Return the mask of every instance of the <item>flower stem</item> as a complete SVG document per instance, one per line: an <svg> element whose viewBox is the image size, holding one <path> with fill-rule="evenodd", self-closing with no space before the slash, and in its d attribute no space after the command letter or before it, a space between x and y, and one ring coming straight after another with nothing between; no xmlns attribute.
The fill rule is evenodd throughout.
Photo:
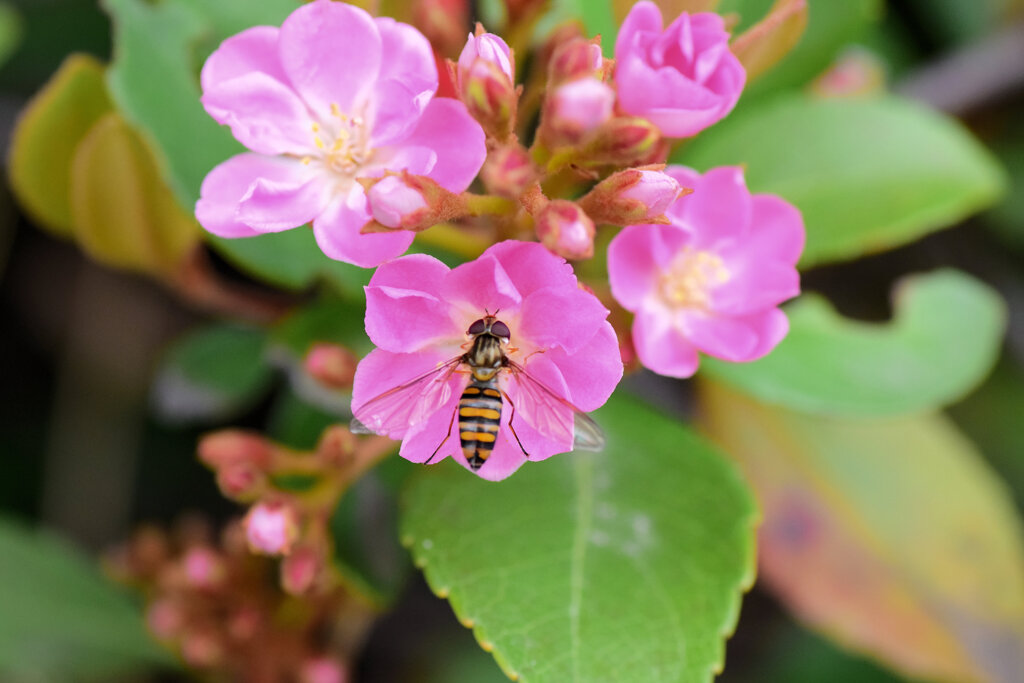
<svg viewBox="0 0 1024 683"><path fill-rule="evenodd" d="M468 193L464 193L463 198L469 211L469 215L475 216L488 215L505 215L513 213L517 207L515 200L493 195L479 195Z"/></svg>

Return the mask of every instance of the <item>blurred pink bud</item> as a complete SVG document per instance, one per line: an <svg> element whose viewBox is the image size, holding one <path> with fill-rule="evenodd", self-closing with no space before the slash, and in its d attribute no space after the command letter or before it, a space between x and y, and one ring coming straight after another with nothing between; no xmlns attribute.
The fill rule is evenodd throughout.
<svg viewBox="0 0 1024 683"><path fill-rule="evenodd" d="M420 29L434 47L443 55L450 56L455 54L462 45L462 37L469 18L469 0L418 0L412 4L412 22L416 28Z"/></svg>
<svg viewBox="0 0 1024 683"><path fill-rule="evenodd" d="M587 259L593 256L595 230L594 223L578 205L570 201L561 199L552 201L542 208L535 217L537 234L541 242L551 251L569 260Z"/></svg>
<svg viewBox="0 0 1024 683"><path fill-rule="evenodd" d="M488 138L505 141L511 138L514 125L518 101L518 94L512 80L500 64L485 58L478 58L465 69L460 65L458 73L458 94L470 114L480 125Z"/></svg>
<svg viewBox="0 0 1024 683"><path fill-rule="evenodd" d="M340 467L351 463L354 457L358 443L356 438L347 427L336 425L325 429L316 448L317 455L327 464L333 467Z"/></svg>
<svg viewBox="0 0 1024 683"><path fill-rule="evenodd" d="M199 441L198 452L200 460L209 467L216 469L226 465L244 462L249 462L261 467L268 463L271 455L271 448L268 442L259 434L233 429L226 429L205 436Z"/></svg>
<svg viewBox="0 0 1024 683"><path fill-rule="evenodd" d="M243 606L230 616L228 627L228 633L233 640L241 642L251 640L259 630L264 620L264 615L258 608L251 606Z"/></svg>
<svg viewBox="0 0 1024 683"><path fill-rule="evenodd" d="M259 503L251 508L244 521L249 547L253 552L270 555L284 555L289 553L292 545L299 536L299 522L297 512L290 505L283 503Z"/></svg>
<svg viewBox="0 0 1024 683"><path fill-rule="evenodd" d="M389 228L399 228L408 223L416 223L420 214L428 208L427 202L421 193L404 182L400 176L387 176L372 186L367 196L371 213L376 221Z"/></svg>
<svg viewBox="0 0 1024 683"><path fill-rule="evenodd" d="M222 661L224 653L223 648L217 637L213 633L205 632L187 633L182 642L182 657L188 666L201 669L214 667Z"/></svg>
<svg viewBox="0 0 1024 683"><path fill-rule="evenodd" d="M332 659L324 657L309 660L303 665L300 679L301 683L347 683L348 679L347 673L340 663Z"/></svg>
<svg viewBox="0 0 1024 683"><path fill-rule="evenodd" d="M600 43L600 37L593 39L574 38L560 45L556 48L549 64L548 75L549 85L555 85L585 77L599 76L604 64L604 60Z"/></svg>
<svg viewBox="0 0 1024 683"><path fill-rule="evenodd" d="M351 387L355 370L358 360L351 351L337 344L325 343L316 343L310 350L305 359L305 369L312 377L325 386L336 389L345 389Z"/></svg>
<svg viewBox="0 0 1024 683"><path fill-rule="evenodd" d="M580 205L596 222L619 225L661 223L668 223L665 212L680 194L682 189L674 178L660 170L646 169L629 169L613 174L593 188L587 195L579 200Z"/></svg>
<svg viewBox="0 0 1024 683"><path fill-rule="evenodd" d="M645 161L656 152L661 138L657 127L645 119L634 117L615 117L596 131L589 142L575 154L575 161L581 165L608 165L631 166Z"/></svg>
<svg viewBox="0 0 1024 683"><path fill-rule="evenodd" d="M312 586L323 567L323 560L321 554L311 547L305 546L297 549L282 561L281 568L281 578L282 586L287 593L294 595L301 595L307 592Z"/></svg>
<svg viewBox="0 0 1024 683"><path fill-rule="evenodd" d="M611 118L615 102L615 91L606 84L594 77L587 77L568 82L555 88L549 95L546 124L554 131L562 135L578 140L599 127Z"/></svg>
<svg viewBox="0 0 1024 683"><path fill-rule="evenodd" d="M180 632L184 622L184 617L181 606L177 601L169 598L164 598L155 601L149 605L146 611L146 625L158 640L169 641L175 638Z"/></svg>
<svg viewBox="0 0 1024 683"><path fill-rule="evenodd" d="M537 171L527 151L520 144L499 147L490 153L481 172L481 177L485 186L490 193L511 198L516 198L532 183L537 179Z"/></svg>
<svg viewBox="0 0 1024 683"><path fill-rule="evenodd" d="M188 550L183 559L182 563L186 580L191 585L198 588L210 588L220 583L225 578L225 566L219 555L211 549L203 547L196 547Z"/></svg>
<svg viewBox="0 0 1024 683"><path fill-rule="evenodd" d="M218 486L225 497L240 502L251 502L259 498L264 491L267 479L266 473L247 462L238 462L221 467L217 472L216 478Z"/></svg>
<svg viewBox="0 0 1024 683"><path fill-rule="evenodd" d="M469 34L467 41L458 59L458 72L460 80L467 78L475 62L481 60L495 64L508 78L510 83L515 83L514 66L510 49L502 38L494 34L483 32L482 26L478 25L477 34Z"/></svg>

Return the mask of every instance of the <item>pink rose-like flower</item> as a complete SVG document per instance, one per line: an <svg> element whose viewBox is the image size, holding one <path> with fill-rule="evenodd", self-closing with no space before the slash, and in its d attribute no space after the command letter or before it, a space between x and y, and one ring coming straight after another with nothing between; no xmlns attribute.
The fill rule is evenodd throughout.
<svg viewBox="0 0 1024 683"><path fill-rule="evenodd" d="M483 132L459 101L433 97L439 84L436 65L429 42L414 28L386 17L374 18L359 8L327 0L316 0L293 11L280 28L265 26L251 28L226 40L209 58L202 69L203 106L215 120L230 127L234 136L252 152L237 155L214 168L203 182L195 216L206 230L223 237L243 237L289 229L311 222L318 244L329 257L369 268L404 252L414 237L411 231L361 234L360 230L370 219L365 193L357 178L382 176L388 170L428 176L452 192L463 192L478 172L486 155Z"/></svg>
<svg viewBox="0 0 1024 683"><path fill-rule="evenodd" d="M788 320L777 305L799 293L799 276L795 266L803 249L805 236L802 216L795 207L775 195L750 195L740 167L720 167L702 175L685 167L669 167L665 171L694 193L680 197L667 211L669 225L636 225L625 228L608 246L608 269L613 297L626 309L636 313L631 335L640 363L660 374L676 377L690 377L698 369L698 351L737 363L754 360L769 353L788 333Z"/></svg>
<svg viewBox="0 0 1024 683"><path fill-rule="evenodd" d="M427 374L466 352L467 329L490 312L508 327L511 341L503 347L509 359L522 366L532 379L548 388L554 397L546 403L510 369L500 370L497 381L505 395L494 449L476 473L489 480L502 480L528 460L508 426L514 404L516 413L512 425L531 461L572 450L572 432L553 430L550 425L573 419L565 400L584 412L596 409L607 400L624 372L615 334L607 319L608 312L596 297L580 288L570 265L537 243L506 241L489 248L478 259L452 269L427 255L411 255L380 265L367 288L366 330L377 347L357 367L352 400L353 413L369 428L403 441L400 454L412 462L437 462L449 456L469 468L461 447L456 408L470 377L463 371L441 372L426 384L416 384L414 391L396 394L395 419L387 419L385 427L373 424L374 413L362 408L381 394Z"/></svg>
<svg viewBox="0 0 1024 683"><path fill-rule="evenodd" d="M658 126L666 137L682 138L692 136L721 119L734 107L742 91L746 76L744 68L730 51L722 17L714 13L682 14L664 31L661 12L653 2L645 0L634 5L624 22L616 40L615 53L616 62L615 77L621 109L630 114L646 118Z"/></svg>

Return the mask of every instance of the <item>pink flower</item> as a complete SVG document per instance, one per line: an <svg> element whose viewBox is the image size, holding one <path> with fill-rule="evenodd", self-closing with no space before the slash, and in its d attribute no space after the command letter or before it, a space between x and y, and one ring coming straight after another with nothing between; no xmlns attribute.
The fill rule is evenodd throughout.
<svg viewBox="0 0 1024 683"><path fill-rule="evenodd" d="M480 59L495 63L513 84L515 80L510 48L501 37L490 33L482 33L478 35L470 34L458 60L458 70L460 78L466 78L476 60Z"/></svg>
<svg viewBox="0 0 1024 683"><path fill-rule="evenodd" d="M362 234L359 230L370 220L365 193L356 178L382 176L387 169L429 176L454 193L463 191L477 174L485 157L484 135L462 104L454 100L434 97L438 84L437 68L429 42L414 28L385 17L375 19L359 8L326 0L316 0L295 10L280 27L256 26L226 40L205 63L201 76L204 108L219 122L228 125L236 138L251 151L225 161L206 175L196 207L197 220L210 232L225 237L243 237L289 229L311 222L318 244L329 257L369 268L406 251L414 233L402 231Z"/></svg>
<svg viewBox="0 0 1024 683"><path fill-rule="evenodd" d="M645 0L634 5L624 22L616 41L615 52L616 62L615 77L621 109L630 114L647 118L658 126L666 137L682 138L692 136L721 119L734 107L743 89L746 73L738 59L729 51L728 38L722 17L714 13L682 14L664 31L660 9L652 2Z"/></svg>
<svg viewBox="0 0 1024 683"><path fill-rule="evenodd" d="M799 293L799 277L795 265L803 249L805 234L800 211L777 196L749 194L740 167L720 167L701 175L686 167L670 167L665 170L683 186L695 189L693 194L680 197L668 210L669 225L636 225L625 228L608 246L608 268L613 297L626 309L636 313L631 336L641 363L659 374L677 377L690 377L698 368L698 351L730 361L741 362L758 359L773 349L788 332L788 320L777 305Z"/></svg>
<svg viewBox="0 0 1024 683"><path fill-rule="evenodd" d="M250 548L255 552L270 555L288 554L299 533L299 520L296 512L291 506L281 503L259 503L250 509L244 520L246 535Z"/></svg>
<svg viewBox="0 0 1024 683"><path fill-rule="evenodd" d="M443 365L466 354L469 329L491 312L509 330L509 341L501 345L507 358L523 368L528 378L508 367L498 370L497 385L504 394L493 449L476 473L487 479L500 481L528 460L540 460L573 448L572 405L582 411L591 411L605 403L621 377L623 368L614 331L606 319L608 312L596 297L580 289L570 266L539 244L505 241L490 248L477 259L452 269L427 255L411 255L380 265L367 288L366 330L377 348L363 359L356 371L352 403L354 415L365 428L403 441L400 454L412 462L438 461L448 456L469 467L461 445L457 411L460 398L470 381L465 364Z"/></svg>

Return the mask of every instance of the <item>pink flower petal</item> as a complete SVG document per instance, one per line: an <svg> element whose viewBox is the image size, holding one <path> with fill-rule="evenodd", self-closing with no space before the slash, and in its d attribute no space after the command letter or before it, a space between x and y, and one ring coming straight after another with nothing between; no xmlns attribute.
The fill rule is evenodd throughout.
<svg viewBox="0 0 1024 683"><path fill-rule="evenodd" d="M552 288L536 291L523 301L518 332L537 346L545 348L560 348L571 354L576 353L605 325L609 312L595 296L581 289Z"/></svg>
<svg viewBox="0 0 1024 683"><path fill-rule="evenodd" d="M745 184L742 167L717 167L704 174L695 188L693 194L681 197L673 208L673 214L682 216L685 222L700 229L694 233L693 246L698 249L723 247L723 243L746 238L751 220L751 198Z"/></svg>
<svg viewBox="0 0 1024 683"><path fill-rule="evenodd" d="M464 303L481 318L486 310L492 313L499 310L509 313L518 310L522 301L521 295L498 260L486 253L478 259L458 266L451 271L445 280L443 287L444 300Z"/></svg>
<svg viewBox="0 0 1024 683"><path fill-rule="evenodd" d="M374 19L382 40L382 55L386 56L381 65L379 77L381 84L393 79L402 83L407 89L415 94L427 92L432 96L438 88L438 72L432 49L428 40L415 27L396 21L389 17L378 17Z"/></svg>
<svg viewBox="0 0 1024 683"><path fill-rule="evenodd" d="M219 123L228 125L236 139L252 151L270 155L279 154L308 155L316 152L311 118L305 105L288 86L262 72L253 72L224 82L204 92L201 101L207 112Z"/></svg>
<svg viewBox="0 0 1024 683"><path fill-rule="evenodd" d="M496 258L522 298L528 297L537 290L550 287L565 287L576 288L578 283L571 266L563 259L553 254L537 242L525 242L506 240L489 247L482 256L490 256Z"/></svg>
<svg viewBox="0 0 1024 683"><path fill-rule="evenodd" d="M437 162L427 175L452 192L462 192L467 188L482 167L486 154L484 133L479 124L471 118L463 104L459 101L447 98L434 98L427 106L417 126L400 145L424 147L436 151Z"/></svg>
<svg viewBox="0 0 1024 683"><path fill-rule="evenodd" d="M423 112L431 100L432 94L428 91L417 94L400 81L390 80L377 85L375 91L375 111L373 115L373 130L369 144L375 148L403 141L419 123Z"/></svg>
<svg viewBox="0 0 1024 683"><path fill-rule="evenodd" d="M255 72L263 73L287 86L288 80L278 60L278 40L279 28L270 26L257 26L245 30L224 40L205 62L200 75L201 86L204 91L211 90L229 80Z"/></svg>
<svg viewBox="0 0 1024 683"><path fill-rule="evenodd" d="M268 182L299 189L310 182L314 174L312 170L296 160L270 157L249 153L244 153L231 158L214 168L204 179L195 212L198 221L207 231L222 237L248 237L266 232L268 228L258 229L244 222L239 215L240 203L249 195L258 182Z"/></svg>
<svg viewBox="0 0 1024 683"><path fill-rule="evenodd" d="M610 284L613 296L623 307L630 311L636 311L648 296L657 286L662 264L657 261L660 255L670 255L672 251L663 247L663 230L653 226L628 226L612 239L608 247L607 264Z"/></svg>
<svg viewBox="0 0 1024 683"><path fill-rule="evenodd" d="M730 316L745 315L776 306L800 293L800 283L799 274L793 266L777 262L760 260L760 255L755 252L747 252L747 262L735 264L728 264L731 274L730 280L716 288L712 293L713 307L716 313Z"/></svg>
<svg viewBox="0 0 1024 683"><path fill-rule="evenodd" d="M537 354L534 358L542 357L556 366L564 378L569 391L566 397L575 407L588 412L596 409L607 401L623 375L623 365L619 351L619 342L615 332L610 325L605 325L585 344L575 353L571 355L560 349L552 349L542 354Z"/></svg>
<svg viewBox="0 0 1024 683"><path fill-rule="evenodd" d="M354 115L369 95L380 74L382 59L382 39L376 24L368 13L354 6L328 0L316 0L297 9L284 21L280 31L279 44L280 60L291 83L302 98L325 121L331 117L331 104L335 105L343 112Z"/></svg>
<svg viewBox="0 0 1024 683"><path fill-rule="evenodd" d="M239 221L262 232L273 232L298 227L311 221L325 209L330 200L330 186L323 176L317 175L300 185L295 185L292 180L282 181L260 178L253 183L240 201L237 214Z"/></svg>
<svg viewBox="0 0 1024 683"><path fill-rule="evenodd" d="M779 308L773 308L746 317L744 321L756 334L758 338L757 343L748 356L747 360L756 360L768 354L785 338L789 330L789 324L787 316Z"/></svg>
<svg viewBox="0 0 1024 683"><path fill-rule="evenodd" d="M632 330L632 339L640 361L646 367L661 375L682 378L691 377L696 371L699 363L699 359L696 348L674 327L671 312L663 309L643 309L637 313Z"/></svg>
<svg viewBox="0 0 1024 683"><path fill-rule="evenodd" d="M710 315L700 312L685 312L680 315L683 330L689 341L699 350L710 355L735 362L750 360L758 344L758 334L746 320L718 315Z"/></svg>
<svg viewBox="0 0 1024 683"><path fill-rule="evenodd" d="M781 198L774 195L760 195L752 195L751 229L746 241L748 251L764 259L775 259L782 262L795 265L803 251L806 235L802 215L798 209Z"/></svg>
<svg viewBox="0 0 1024 683"><path fill-rule="evenodd" d="M661 12L656 4L648 0L644 0L635 4L628 14L620 29L616 40L615 51L616 58L620 58L624 55L632 52L641 37L640 33L660 34L663 27L663 20Z"/></svg>
<svg viewBox="0 0 1024 683"><path fill-rule="evenodd" d="M465 331L452 320L450 303L434 294L442 287L443 278L449 273L447 266L427 255L411 255L405 258L385 263L380 266L366 289L367 306L365 323L367 334L376 346L395 353L411 353L443 341L460 342Z"/></svg>
<svg viewBox="0 0 1024 683"><path fill-rule="evenodd" d="M382 233L361 234L361 229L371 219L367 208L365 194L361 186L354 185L348 194L334 199L328 207L313 222L314 235L322 251L331 258L364 267L374 267L386 260L397 257L406 251L414 238L414 233L404 230Z"/></svg>

